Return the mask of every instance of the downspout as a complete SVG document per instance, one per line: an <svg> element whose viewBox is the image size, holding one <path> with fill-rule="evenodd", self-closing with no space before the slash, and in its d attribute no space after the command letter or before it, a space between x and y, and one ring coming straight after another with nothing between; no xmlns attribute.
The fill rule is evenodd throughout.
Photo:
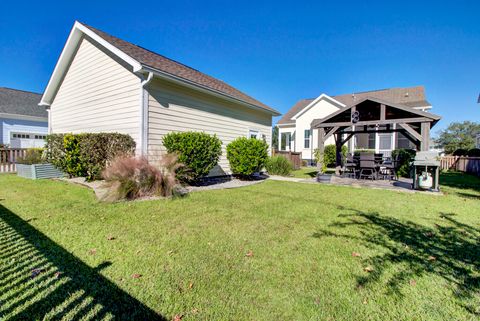
<svg viewBox="0 0 480 321"><path fill-rule="evenodd" d="M141 81L140 100L141 103L140 106L140 152L142 156L146 156L148 151L148 109L149 105L148 92L145 88L150 83L153 78L153 73L149 71L147 78Z"/></svg>

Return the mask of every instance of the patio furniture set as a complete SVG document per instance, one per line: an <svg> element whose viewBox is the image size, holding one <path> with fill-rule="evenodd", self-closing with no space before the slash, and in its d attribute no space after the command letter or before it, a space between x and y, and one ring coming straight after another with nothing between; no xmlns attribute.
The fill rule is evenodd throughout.
<svg viewBox="0 0 480 321"><path fill-rule="evenodd" d="M371 153L367 153L363 152L358 155L353 155L351 154L347 155L343 162L342 175L344 177L375 180L379 179L398 180L396 170L398 163L398 158L383 157L383 154Z"/></svg>

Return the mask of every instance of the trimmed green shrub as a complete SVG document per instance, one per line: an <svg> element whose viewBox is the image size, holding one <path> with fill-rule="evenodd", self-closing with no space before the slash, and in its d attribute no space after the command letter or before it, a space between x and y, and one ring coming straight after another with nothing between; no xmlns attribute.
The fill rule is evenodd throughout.
<svg viewBox="0 0 480 321"><path fill-rule="evenodd" d="M324 162L327 167L335 167L336 165L336 146L333 144L329 144L331 145L326 145L324 151ZM346 156L348 151L348 147L345 145L343 145L341 151L342 154L345 159Z"/></svg>
<svg viewBox="0 0 480 321"><path fill-rule="evenodd" d="M416 154L416 151L412 149L396 149L392 151L392 158L398 160L397 168L396 171L398 176L409 177L410 177L411 163L414 159Z"/></svg>
<svg viewBox="0 0 480 321"><path fill-rule="evenodd" d="M293 169L293 165L292 164L288 159L284 157L279 155L280 156L275 156L268 158L267 163L266 161L265 167L268 173L272 175L275 175L286 176L290 175Z"/></svg>
<svg viewBox="0 0 480 321"><path fill-rule="evenodd" d="M116 133L84 133L82 134L55 134L47 135L46 142L46 155L48 161L61 170L73 177L84 177L88 180L100 179L102 171L104 170L108 162L119 156L124 156L133 155L135 151L135 141L128 135Z"/></svg>
<svg viewBox="0 0 480 321"><path fill-rule="evenodd" d="M86 176L87 170L86 172L86 167L81 160L81 158L78 135L66 134L63 138L63 143L65 152L64 159L65 168L64 171L71 176L76 177L82 176Z"/></svg>
<svg viewBox="0 0 480 321"><path fill-rule="evenodd" d="M173 132L163 136L163 144L167 150L168 153L173 153L177 154L179 158L178 161L184 165L187 169L181 169L177 171L177 176L182 180L195 180L207 175L217 164L221 155L222 151L221 149L222 143L216 135L212 135L202 132Z"/></svg>
<svg viewBox="0 0 480 321"><path fill-rule="evenodd" d="M369 153L373 154L375 153L375 149L357 149L354 151L354 155L359 157L360 153Z"/></svg>
<svg viewBox="0 0 480 321"><path fill-rule="evenodd" d="M227 159L229 160L230 168L234 174L244 176L249 176L263 169L268 158L268 145L265 141L253 138L239 137L227 145Z"/></svg>
<svg viewBox="0 0 480 321"><path fill-rule="evenodd" d="M36 164L41 164L46 162L45 157L43 157L44 152L44 148L28 148L25 153L24 157L19 157L16 159L16 163L19 164L31 165Z"/></svg>

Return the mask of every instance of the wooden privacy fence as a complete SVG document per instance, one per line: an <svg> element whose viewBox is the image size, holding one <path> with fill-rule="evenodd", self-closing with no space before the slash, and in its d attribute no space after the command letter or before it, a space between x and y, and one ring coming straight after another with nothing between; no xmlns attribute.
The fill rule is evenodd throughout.
<svg viewBox="0 0 480 321"><path fill-rule="evenodd" d="M443 156L440 160L440 166L442 170L453 170L460 171L480 176L480 157L476 157L454 156Z"/></svg>
<svg viewBox="0 0 480 321"><path fill-rule="evenodd" d="M273 150L272 156L283 156L289 160L293 165L294 169L298 169L301 167L302 163L302 159L301 154L300 152L296 152L282 151Z"/></svg>
<svg viewBox="0 0 480 321"><path fill-rule="evenodd" d="M7 149L0 149L0 173L16 172L16 162L17 158L21 157L25 157L26 149L13 149L9 148Z"/></svg>

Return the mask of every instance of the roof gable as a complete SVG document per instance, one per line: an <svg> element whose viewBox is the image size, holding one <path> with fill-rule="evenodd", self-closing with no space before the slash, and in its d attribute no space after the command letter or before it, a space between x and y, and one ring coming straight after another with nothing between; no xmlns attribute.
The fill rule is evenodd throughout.
<svg viewBox="0 0 480 321"><path fill-rule="evenodd" d="M352 105L368 97L381 99L397 105L399 104L410 108L427 107L431 107L431 104L426 99L425 94L425 90L423 86L413 86L415 87L398 88L394 88L361 92L333 96L329 96L336 101L346 106ZM292 118L309 104L316 99L301 99L278 121L278 124L284 124L295 123L295 119Z"/></svg>
<svg viewBox="0 0 480 321"><path fill-rule="evenodd" d="M345 107L345 105L337 101L331 97L325 94L322 94L314 100L312 101L304 107L293 116L291 118L292 120L296 120L298 118L310 109L315 106L319 102L323 100L327 101L334 105L335 105L340 108Z"/></svg>
<svg viewBox="0 0 480 321"><path fill-rule="evenodd" d="M6 114L26 116L37 117L43 118L47 119L48 115L46 109L37 105L40 101L42 95L37 93L2 87L0 87L0 113Z"/></svg>
<svg viewBox="0 0 480 321"><path fill-rule="evenodd" d="M79 22L76 21L50 80L41 103L46 105L50 104L54 97L56 89L68 67L77 45L83 35L87 35L131 66L133 72L152 72L157 76L168 76L187 84L193 85L207 90L213 93L222 95L225 97L232 98L251 107L256 107L267 111L275 115L280 115L280 113L274 109L249 96L224 82L202 73L199 71L161 55L131 43Z"/></svg>
<svg viewBox="0 0 480 321"><path fill-rule="evenodd" d="M421 117L424 119L430 119L433 126L441 117L432 113L410 108L400 104L393 104L384 100L372 97L366 97L355 104L342 108L322 119L317 119L312 121L312 126L313 128L325 126L325 125L330 126L330 123L345 124L341 126L348 126L355 125L351 120L351 109L355 106L358 112L363 105L370 103L375 103L384 105L388 108L392 108L401 112L402 117L408 118ZM367 108L366 112L366 116L369 116L371 108ZM362 111L360 113L360 120L363 121ZM388 118L393 121L399 117ZM339 124L334 126L340 126Z"/></svg>

